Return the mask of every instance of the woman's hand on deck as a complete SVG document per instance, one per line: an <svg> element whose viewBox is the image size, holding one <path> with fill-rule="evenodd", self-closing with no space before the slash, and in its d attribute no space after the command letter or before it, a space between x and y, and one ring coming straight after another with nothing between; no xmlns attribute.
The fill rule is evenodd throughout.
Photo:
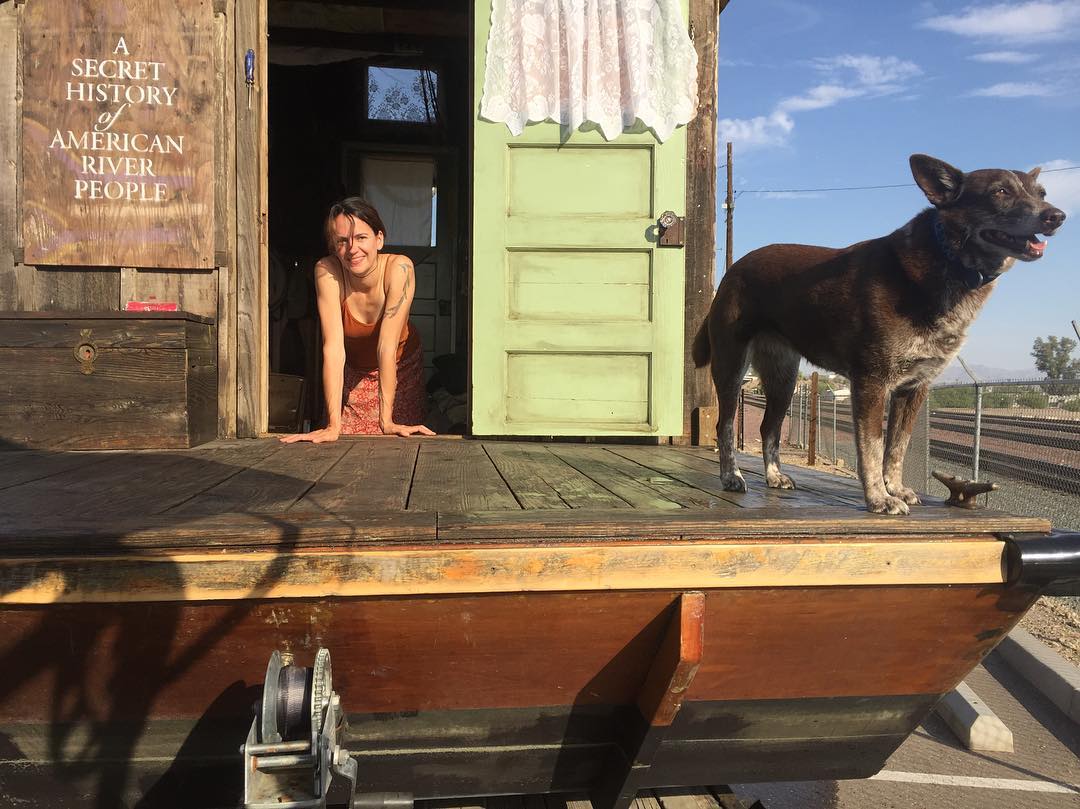
<svg viewBox="0 0 1080 809"><path fill-rule="evenodd" d="M433 431L424 425L402 425L392 423L381 426L384 435L394 435L404 437L415 435L419 435L432 436L436 435Z"/></svg>
<svg viewBox="0 0 1080 809"><path fill-rule="evenodd" d="M302 442L323 443L336 441L340 435L340 428L333 428L327 427L307 433L293 434L284 436L279 440L283 443L293 443Z"/></svg>

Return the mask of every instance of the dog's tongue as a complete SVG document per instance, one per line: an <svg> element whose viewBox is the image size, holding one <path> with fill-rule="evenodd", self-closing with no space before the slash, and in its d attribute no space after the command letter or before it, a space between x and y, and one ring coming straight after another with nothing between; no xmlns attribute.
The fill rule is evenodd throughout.
<svg viewBox="0 0 1080 809"><path fill-rule="evenodd" d="M1027 242L1027 251L1040 255L1044 252L1046 246L1046 242L1042 241L1036 238Z"/></svg>

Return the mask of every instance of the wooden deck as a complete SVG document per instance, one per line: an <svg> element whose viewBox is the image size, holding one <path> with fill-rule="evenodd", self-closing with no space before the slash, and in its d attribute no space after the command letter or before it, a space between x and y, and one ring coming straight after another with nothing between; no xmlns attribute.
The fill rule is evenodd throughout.
<svg viewBox="0 0 1080 809"><path fill-rule="evenodd" d="M330 444L284 446L272 438L250 441L217 442L189 451L82 452L0 451L0 527L9 541L18 530L69 525L182 525L198 519L226 515L319 515L358 520L391 515L423 537L427 523L419 513L455 515L456 522L439 521L440 534L459 526L461 515L499 512L509 521L513 512L541 512L562 524L595 522L601 513L617 527L618 522L671 524L671 519L708 511L713 521L752 519L761 524L798 518L812 530L823 514L831 526L881 530L913 529L948 532L992 523L1000 530L1047 530L1046 521L943 508L938 498L901 519L866 514L857 482L809 469L795 469L796 491L767 490L760 472L760 458L742 458L749 491L743 495L722 490L713 451L705 448L427 439L357 438Z"/></svg>
<svg viewBox="0 0 1080 809"><path fill-rule="evenodd" d="M679 588L787 586L969 584L1003 581L1001 532L1048 531L1046 521L951 508L932 500L905 518L867 514L856 482L804 468L795 472L799 490L769 490L747 457L748 493L724 492L709 449L653 446L366 438L321 445L283 445L274 439L221 443L190 451L78 453L16 452L0 453L0 604L439 594L479 592L629 590L648 585Z"/></svg>
<svg viewBox="0 0 1080 809"><path fill-rule="evenodd" d="M866 777L874 773L933 706L1004 636L1038 595L1037 588L1009 586L1005 532L1047 532L1046 521L926 503L906 518L867 514L856 482L809 470L793 469L798 491L767 490L756 459L746 458L747 494L723 492L711 450L662 446L365 438L324 445L282 445L273 439L218 443L188 451L76 453L0 452L0 734L12 745L6 772L18 774L18 795L40 796L41 784L67 781L103 806L122 783L166 794L180 781L222 796L237 786L237 747L251 725L250 710L272 649L287 652L307 666L320 646L333 654L335 683L351 718L348 742L366 792L410 791L420 798L544 793L545 797L469 803L491 809L563 809L555 795L585 791L607 809L634 792L663 786ZM706 789L682 805L643 791L634 809L728 809Z"/></svg>

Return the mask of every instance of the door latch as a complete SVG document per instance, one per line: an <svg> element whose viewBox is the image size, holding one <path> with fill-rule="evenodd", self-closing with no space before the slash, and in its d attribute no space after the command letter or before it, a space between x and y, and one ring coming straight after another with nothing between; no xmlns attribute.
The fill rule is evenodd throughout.
<svg viewBox="0 0 1080 809"><path fill-rule="evenodd" d="M659 241L659 246L683 247L685 243L684 238L684 229L685 221L683 217L678 216L672 211L664 211L657 221Z"/></svg>

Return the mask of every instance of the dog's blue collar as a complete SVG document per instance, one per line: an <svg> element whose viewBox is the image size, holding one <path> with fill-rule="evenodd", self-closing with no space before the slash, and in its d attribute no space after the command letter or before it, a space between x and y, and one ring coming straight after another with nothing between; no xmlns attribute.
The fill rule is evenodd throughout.
<svg viewBox="0 0 1080 809"><path fill-rule="evenodd" d="M936 209L933 213L933 228L937 244L944 256L949 270L969 289L974 290L991 283L999 277L999 273L988 274L976 269L964 266L947 242L944 226L939 213Z"/></svg>

